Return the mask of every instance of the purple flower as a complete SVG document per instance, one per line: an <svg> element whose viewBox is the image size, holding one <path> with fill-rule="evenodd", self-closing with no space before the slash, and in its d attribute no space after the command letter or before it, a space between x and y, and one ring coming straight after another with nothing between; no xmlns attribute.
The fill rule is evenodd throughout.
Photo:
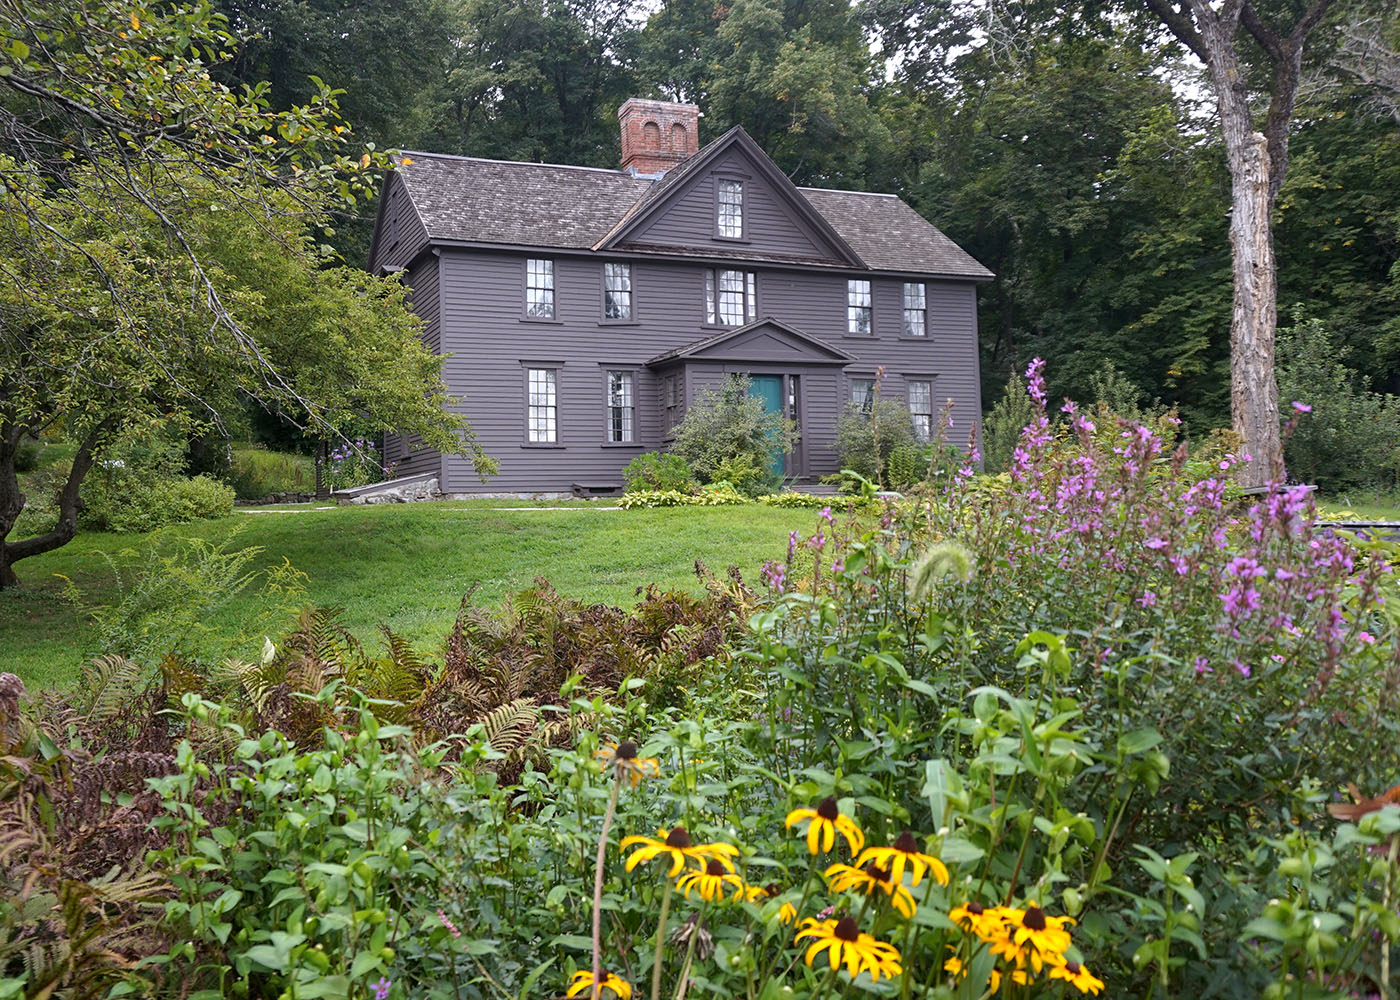
<svg viewBox="0 0 1400 1000"><path fill-rule="evenodd" d="M1154 550L1159 550L1166 547L1168 543L1163 539L1155 536L1145 540L1144 545L1148 548Z"/></svg>
<svg viewBox="0 0 1400 1000"><path fill-rule="evenodd" d="M1194 666L1195 672L1199 675L1209 672L1213 672L1209 665L1209 658L1202 656L1197 656L1194 661Z"/></svg>
<svg viewBox="0 0 1400 1000"><path fill-rule="evenodd" d="M1147 608L1155 606L1157 598L1154 592L1150 591L1146 591L1135 601L1142 607Z"/></svg>
<svg viewBox="0 0 1400 1000"><path fill-rule="evenodd" d="M1358 640L1362 643L1368 645L1373 644L1377 641L1375 637L1365 630L1361 630L1358 635Z"/></svg>
<svg viewBox="0 0 1400 1000"><path fill-rule="evenodd" d="M387 1000L393 981L381 976L378 982L371 984L371 988L375 991L374 996L376 1000Z"/></svg>
<svg viewBox="0 0 1400 1000"><path fill-rule="evenodd" d="M450 920L442 909L438 908L436 912L440 921L449 932L453 938L460 938L460 932L454 923Z"/></svg>
<svg viewBox="0 0 1400 1000"><path fill-rule="evenodd" d="M1310 405L1297 401L1293 401L1292 406L1295 411L1301 414L1309 413L1313 410Z"/></svg>
<svg viewBox="0 0 1400 1000"><path fill-rule="evenodd" d="M823 518L829 523L834 524L834 517L832 514L831 507L828 505L819 512L819 517Z"/></svg>
<svg viewBox="0 0 1400 1000"><path fill-rule="evenodd" d="M798 531L792 529L789 536L788 555L788 559L791 560L800 541L801 537Z"/></svg>

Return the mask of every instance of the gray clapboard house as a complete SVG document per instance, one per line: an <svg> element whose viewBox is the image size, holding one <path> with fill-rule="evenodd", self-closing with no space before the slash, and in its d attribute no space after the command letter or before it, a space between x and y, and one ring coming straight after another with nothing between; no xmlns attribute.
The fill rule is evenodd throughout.
<svg viewBox="0 0 1400 1000"><path fill-rule="evenodd" d="M800 423L800 442L779 460L787 477L802 483L839 470L832 442L841 409L868 401L881 371L880 393L905 398L916 433L927 435L945 401L952 399L962 427L980 415L975 286L991 273L894 195L796 187L739 126L699 150L695 106L633 99L620 108L623 163L620 171L407 152L385 182L368 265L377 272L402 271L432 349L447 354L445 382L458 396L484 450L500 462L500 474L483 484L466 460L419 447L413 438L389 434L384 446L397 476L435 473L444 492L599 492L622 485L621 470L637 453L659 449L699 392L736 372L751 376L751 391Z"/></svg>

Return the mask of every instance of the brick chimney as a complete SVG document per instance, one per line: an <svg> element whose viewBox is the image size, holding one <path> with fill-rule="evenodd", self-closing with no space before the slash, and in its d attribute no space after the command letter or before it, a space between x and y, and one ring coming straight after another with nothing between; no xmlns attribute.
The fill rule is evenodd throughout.
<svg viewBox="0 0 1400 1000"><path fill-rule="evenodd" d="M699 109L696 105L632 98L619 108L621 134L622 170L634 174L660 175L698 151L698 127Z"/></svg>

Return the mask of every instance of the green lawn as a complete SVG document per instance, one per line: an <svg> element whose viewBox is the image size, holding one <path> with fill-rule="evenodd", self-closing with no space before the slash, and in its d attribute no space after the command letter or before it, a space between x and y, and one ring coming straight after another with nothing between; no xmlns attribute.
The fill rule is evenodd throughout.
<svg viewBox="0 0 1400 1000"><path fill-rule="evenodd" d="M476 584L476 602L492 605L543 575L564 595L631 607L639 585L697 588L692 566L698 558L720 573L732 562L752 581L765 559L783 557L790 529L813 530L816 512L761 506L620 511L582 503L545 509L499 510L491 508L533 506L508 500L404 505L353 506L297 513L236 513L230 518L168 528L150 535L83 534L63 549L16 564L23 587L0 595L0 668L19 674L30 687L52 686L72 678L97 641L92 623L62 600L63 576L70 577L92 602L114 601L119 593L109 556L119 568L139 566L151 545L166 546L182 536L219 541L238 531L232 547L261 546L260 567L287 560L310 577L307 603L343 606L345 623L366 640L381 621L434 654L456 615L463 592ZM234 629L256 605L247 592L218 610L206 627Z"/></svg>

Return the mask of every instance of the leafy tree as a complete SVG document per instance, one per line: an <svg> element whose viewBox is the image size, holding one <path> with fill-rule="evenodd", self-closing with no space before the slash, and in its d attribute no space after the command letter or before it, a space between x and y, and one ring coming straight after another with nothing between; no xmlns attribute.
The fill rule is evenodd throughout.
<svg viewBox="0 0 1400 1000"><path fill-rule="evenodd" d="M265 86L236 92L212 78L210 67L228 58L231 39L207 6L175 4L136 9L107 0L0 3L0 68L0 247L0 588L17 583L12 563L66 544L76 531L82 481L105 450L131 427L169 421L194 434L220 423L222 411L239 399L254 399L330 436L351 417L380 428L405 427L450 450L471 452L472 438L460 418L447 414L438 361L421 344L397 283L346 270L320 270L322 250L311 236L331 206L351 204L373 179L376 156L353 149L332 90L322 87L312 103L278 112L268 105ZM70 473L59 491L57 524L32 538L8 540L25 501L14 469L21 439L46 429L59 429L77 443Z"/></svg>
<svg viewBox="0 0 1400 1000"><path fill-rule="evenodd" d="M435 151L508 159L615 167L619 160L616 110L635 89L632 71L638 26L632 0L502 0L464 0L454 7L454 46L432 91L433 118L423 141Z"/></svg>
<svg viewBox="0 0 1400 1000"><path fill-rule="evenodd" d="M672 0L652 14L642 34L638 59L642 77L664 95L696 103L702 111L702 126L712 136L740 123L796 182L861 189L875 185L886 189L894 150L892 136L868 98L876 69L855 13L848 4L829 0L738 0L727 4L709 0Z"/></svg>
<svg viewBox="0 0 1400 1000"><path fill-rule="evenodd" d="M1292 476L1331 491L1356 487L1392 490L1400 483L1400 398L1371 391L1369 379L1347 366L1345 349L1337 343L1322 322L1313 319L1296 323L1291 329L1281 331L1279 346L1279 388L1282 400L1300 402L1310 407L1286 442L1287 465Z"/></svg>

